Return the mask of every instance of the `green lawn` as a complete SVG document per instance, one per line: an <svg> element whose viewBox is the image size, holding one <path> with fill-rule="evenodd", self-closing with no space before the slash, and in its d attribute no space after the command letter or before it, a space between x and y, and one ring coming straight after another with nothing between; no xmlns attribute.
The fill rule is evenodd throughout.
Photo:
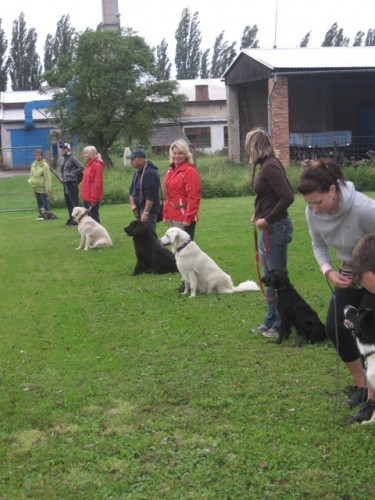
<svg viewBox="0 0 375 500"><path fill-rule="evenodd" d="M1 384L0 499L87 499L132 498L204 499L277 498L374 499L374 445L375 427L346 424L353 411L343 408L344 388L351 380L330 344L307 346L294 334L281 347L248 331L262 321L266 303L260 292L219 296L201 295L194 299L178 295L179 274L131 276L135 261L132 241L122 230L131 220L129 205L103 205L100 218L113 239L113 248L96 251L74 251L79 240L78 229L65 227L66 209L56 208L57 220L35 222L35 211L0 212L0 250ZM246 279L257 279L251 225L252 197L203 200L195 241L232 277L235 284ZM289 275L296 287L324 319L330 292L313 258L302 201L298 196L291 212L295 228L289 256ZM1 207L13 206L4 183L15 183L0 180ZM17 206L35 206L31 197ZM158 230L161 236L166 227L159 223Z"/></svg>

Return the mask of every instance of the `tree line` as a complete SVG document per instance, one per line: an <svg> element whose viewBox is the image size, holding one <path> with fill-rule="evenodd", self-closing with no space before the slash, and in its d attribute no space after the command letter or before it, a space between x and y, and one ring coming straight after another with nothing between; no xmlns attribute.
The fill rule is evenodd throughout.
<svg viewBox="0 0 375 500"><path fill-rule="evenodd" d="M184 9L175 34L176 44L175 66L177 80L171 80L171 63L168 56L168 45L164 38L157 47L150 47L143 38L130 28L115 30L87 29L79 35L70 23L70 15L65 15L58 21L55 34L48 34L45 41L43 65L36 50L37 34L34 28L27 29L24 13L14 20L9 54L7 54L8 44L0 21L0 91L6 91L9 75L12 90L42 90L47 87L54 90L50 111L61 131L60 140L94 144L102 154L107 164L111 164L108 152L110 147L122 148L126 145L141 145L146 148L150 143L153 131L161 119L177 122L183 113L186 97L178 92L178 79L219 78L236 56L236 43L226 42L224 31L218 35L211 50L201 50L202 35L199 28L199 12L192 14L189 9ZM258 29L256 25L247 25L243 32L239 49L259 48ZM335 23L327 33L322 46L349 46L349 41ZM374 44L374 30L370 30L365 40L361 31L356 38L355 45ZM301 42L301 47L307 47L309 39L309 32Z"/></svg>
<svg viewBox="0 0 375 500"><path fill-rule="evenodd" d="M64 16L58 21L55 34L48 34L45 41L43 64L36 49L37 35L35 28L27 29L25 15L21 12L20 17L13 22L12 36L8 55L7 51L9 44L0 18L0 91L6 90L10 78L12 90L37 90L45 79L45 74L56 66L59 58L62 65L62 58L68 66L72 60L79 35L71 25L69 14ZM220 32L215 39L213 47L205 50L201 49L202 35L199 27L200 23L198 12L192 13L189 8L184 8L175 35L176 47L174 63L176 70L176 79L219 78L230 65L237 55L237 41L231 42L225 39L225 31ZM162 80L171 80L172 63L168 56L169 45L164 38L157 46L151 49L154 57L154 62ZM327 32L320 46L327 47L350 46L350 38L346 37L338 24L334 23ZM258 25L245 25L239 44L239 50L261 47L258 38ZM352 46L375 46L375 29L369 29L366 33L360 30L355 35ZM301 40L299 47L307 47L310 40L311 30Z"/></svg>

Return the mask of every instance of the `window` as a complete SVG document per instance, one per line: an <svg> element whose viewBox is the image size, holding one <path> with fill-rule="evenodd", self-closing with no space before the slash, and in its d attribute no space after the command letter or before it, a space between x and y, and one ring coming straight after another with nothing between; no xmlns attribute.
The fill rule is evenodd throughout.
<svg viewBox="0 0 375 500"><path fill-rule="evenodd" d="M198 148L207 148L211 147L211 127L197 127L195 128L185 128L184 131L186 135L192 144L193 145Z"/></svg>

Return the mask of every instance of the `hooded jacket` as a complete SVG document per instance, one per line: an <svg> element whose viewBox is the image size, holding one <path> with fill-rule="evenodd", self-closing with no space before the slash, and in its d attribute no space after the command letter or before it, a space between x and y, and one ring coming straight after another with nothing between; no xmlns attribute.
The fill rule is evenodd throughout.
<svg viewBox="0 0 375 500"><path fill-rule="evenodd" d="M83 176L81 187L81 197L83 201L94 205L102 201L103 197L103 171L104 163L101 159L97 158L91 158L87 163L84 171Z"/></svg>
<svg viewBox="0 0 375 500"><path fill-rule="evenodd" d="M195 166L187 162L184 162L176 167L174 163L170 165L164 179L164 201L163 220L172 220L181 221L189 225L193 222L197 222L201 196L200 189L200 178Z"/></svg>
<svg viewBox="0 0 375 500"><path fill-rule="evenodd" d="M34 161L31 165L31 170L30 177L28 180L29 185L30 185L34 192L39 193L50 195L52 190L52 182L51 173L47 163L44 159L39 161Z"/></svg>
<svg viewBox="0 0 375 500"><path fill-rule="evenodd" d="M369 233L375 232L375 200L371 199L365 195L356 191L353 183L347 180L345 184L339 181L339 194L340 200L338 214L326 214L315 212L309 207L306 208L306 215L314 253L316 259L321 268L327 263L331 264L330 247L336 249L336 256L339 261L350 265L352 249L362 236Z"/></svg>
<svg viewBox="0 0 375 500"><path fill-rule="evenodd" d="M77 176L81 175L84 169L84 167L80 161L69 151L68 153L64 154L62 158L63 158L61 166L61 177L64 182L77 182Z"/></svg>

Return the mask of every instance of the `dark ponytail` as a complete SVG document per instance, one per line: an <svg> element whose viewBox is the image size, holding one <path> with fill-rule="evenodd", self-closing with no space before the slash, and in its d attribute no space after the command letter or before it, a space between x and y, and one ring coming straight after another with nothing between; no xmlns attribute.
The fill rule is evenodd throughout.
<svg viewBox="0 0 375 500"><path fill-rule="evenodd" d="M345 184L345 178L342 169L333 159L322 158L314 164L306 168L301 175L299 183L297 186L297 191L303 195L309 194L317 191L323 193L328 192L331 186L334 184L339 191L339 182Z"/></svg>

